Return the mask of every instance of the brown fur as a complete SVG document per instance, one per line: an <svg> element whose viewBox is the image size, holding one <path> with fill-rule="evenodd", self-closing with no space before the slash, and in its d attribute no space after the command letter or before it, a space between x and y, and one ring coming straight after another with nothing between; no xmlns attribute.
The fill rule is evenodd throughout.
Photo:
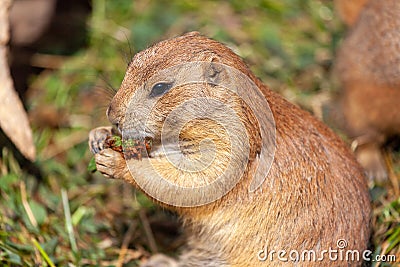
<svg viewBox="0 0 400 267"><path fill-rule="evenodd" d="M380 147L387 137L400 133L400 24L400 2L396 0L370 0L362 11L358 20L344 41L339 51L336 64L336 73L343 87L341 103L344 116L346 120L347 131L351 137L356 139L358 147L356 151L359 160L371 176L381 181L386 177L386 172L380 152Z"/></svg>
<svg viewBox="0 0 400 267"><path fill-rule="evenodd" d="M335 7L343 21L349 26L352 26L358 19L362 10L368 1L369 0L335 0Z"/></svg>
<svg viewBox="0 0 400 267"><path fill-rule="evenodd" d="M367 248L370 231L369 225L370 207L366 182L361 170L346 146L330 129L306 112L291 104L262 84L250 71L240 58L224 45L193 32L183 36L161 42L138 54L133 58L120 89L112 101L108 113L109 121L120 126L130 122L125 121L126 107L136 88L158 70L185 62L196 61L216 61L234 67L244 73L257 85L268 101L276 123L276 151L273 164L262 186L252 193L248 190L251 178L250 173L254 164L254 159L260 148L260 135L257 122L249 109L237 97L227 104L231 105L239 115L249 134L250 155L245 174L241 181L227 195L212 203L198 207L186 208L167 206L180 214L189 233L188 251L181 256L177 266L281 266L286 264L278 260L264 262L257 260L257 253L266 246L271 250L315 250L319 252L330 247L335 250L337 240L343 238L349 242L347 249L357 249L361 251ZM111 177L123 179L135 185L121 154L110 149L105 149L96 154L96 160L99 171ZM219 87L210 88L206 85L197 85L193 87L178 88L164 96L165 100L155 110L155 117L168 110L186 99L184 90L189 90L193 96L205 90L208 95L222 100L226 99ZM208 122L199 121L182 133L195 140L210 135ZM326 258L324 262L300 262L297 266L342 266L347 264L342 262L330 262ZM96 133L104 128L92 130L90 137L91 147L96 146ZM222 154L216 157L217 165L224 165L227 160ZM179 177L170 177L169 173L173 172L165 162L166 176L179 181ZM215 137L214 142L225 147L224 138ZM359 266L362 262L352 262L347 266ZM161 123L153 120L155 127Z"/></svg>

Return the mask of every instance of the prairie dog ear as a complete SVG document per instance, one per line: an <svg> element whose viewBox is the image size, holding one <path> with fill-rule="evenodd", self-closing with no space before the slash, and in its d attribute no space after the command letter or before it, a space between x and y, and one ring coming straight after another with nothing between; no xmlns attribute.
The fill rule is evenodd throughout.
<svg viewBox="0 0 400 267"><path fill-rule="evenodd" d="M206 82L212 84L217 84L221 83L222 79L225 79L226 74L223 66L220 62L219 64L219 58L213 57L210 63L205 65L203 75Z"/></svg>
<svg viewBox="0 0 400 267"><path fill-rule="evenodd" d="M201 32L195 31L190 31L192 32L188 32L183 35L183 36L188 37L193 37L202 35L199 33Z"/></svg>

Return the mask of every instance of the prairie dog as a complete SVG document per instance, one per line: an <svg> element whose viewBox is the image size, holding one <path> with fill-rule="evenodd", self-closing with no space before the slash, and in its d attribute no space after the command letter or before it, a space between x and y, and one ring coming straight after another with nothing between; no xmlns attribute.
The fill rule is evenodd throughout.
<svg viewBox="0 0 400 267"><path fill-rule="evenodd" d="M179 136L180 146L178 151L170 151L168 142L163 144L167 150L159 150L160 134L166 117L186 101L198 98L217 100L230 108L245 129L248 147L244 171L238 183L226 194L214 201L200 205L176 206L161 202L149 195L158 203L177 212L182 218L184 226L190 234L187 251L183 253L174 266L293 266L342 266L348 264L342 261L331 262L326 254L323 261L312 261L284 262L278 259L276 254L263 258L270 251L286 250L286 259L291 250L296 250L301 254L303 250L314 250L320 257L323 250L336 249L338 240L346 239L346 249L363 250L367 248L370 231L370 206L366 182L361 169L346 146L330 129L306 112L293 105L271 90L255 77L242 60L225 45L192 32L179 37L163 41L135 55L130 64L121 86L112 101L107 112L110 122L122 130L122 136L151 137L153 142L149 158L134 161L135 170L129 169L123 155L107 147L105 140L111 134L111 127L102 127L92 130L89 136L89 144L95 155L98 170L106 176L124 180L140 188L131 173L136 171L150 180L155 179L153 172L143 165L150 161L158 173L170 182L189 187L205 186L218 178L237 155L228 148L234 137L223 128L235 123L234 118L224 117L227 121L224 127L210 119L193 119L180 128ZM256 112L266 107L248 105L239 96L228 89L213 83L190 83L174 87L165 85L180 75L179 71L172 76L149 82L157 71L192 62L218 63L238 70L254 84L268 103L274 121L275 153L269 170L265 171L265 181L253 191L249 189L254 173L255 165L261 161L263 138L269 138L261 133L262 124L270 122L257 119ZM165 158L168 153L194 159L208 156L210 150L213 154L213 159L208 167L193 172L180 169ZM222 82L231 77L215 64L198 76ZM143 119L140 111L152 101L157 101L146 118L146 126L138 127ZM138 104L133 113L128 110L133 97ZM243 88L250 100L256 97L250 88ZM157 259L151 259L145 266L158 266ZM362 261L348 261L349 266L360 266ZM163 193L164 187L158 186L154 191ZM143 84L146 88L143 93L137 94ZM192 195L183 195L184 200L190 200ZM234 171L230 179L237 179ZM199 107L207 110L207 105ZM213 142L201 142L207 139Z"/></svg>
<svg viewBox="0 0 400 267"><path fill-rule="evenodd" d="M355 152L359 161L366 170L370 178L381 182L387 177L386 168L380 150L382 145L388 137L400 134L400 108L399 104L400 96L400 2L396 0L370 0L365 3L364 7L359 11L359 15L339 49L336 61L335 73L341 84L341 106L343 115L346 121L346 131L354 141ZM364 2L366 1L348 1L352 2Z"/></svg>

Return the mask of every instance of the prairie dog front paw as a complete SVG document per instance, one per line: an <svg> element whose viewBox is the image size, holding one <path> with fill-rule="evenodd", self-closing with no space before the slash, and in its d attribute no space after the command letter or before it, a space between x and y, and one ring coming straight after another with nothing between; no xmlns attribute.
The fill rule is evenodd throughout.
<svg viewBox="0 0 400 267"><path fill-rule="evenodd" d="M382 152L380 148L380 144L372 143L371 144L367 144L358 148L357 147L356 156L358 161L362 165L366 172L368 178L372 181L374 181L379 184L384 183L387 179L388 175L386 166Z"/></svg>
<svg viewBox="0 0 400 267"><path fill-rule="evenodd" d="M110 148L106 141L109 137L113 136L113 127L99 127L90 131L89 136L89 146L92 153L95 154L95 159L97 170L105 176L109 178L122 179L129 174L129 173L123 154Z"/></svg>
<svg viewBox="0 0 400 267"><path fill-rule="evenodd" d="M90 131L89 136L89 147L92 153L96 154L103 150L107 148L106 141L106 139L112 136L112 127L106 127L102 126L104 127L99 127L94 129Z"/></svg>
<svg viewBox="0 0 400 267"><path fill-rule="evenodd" d="M129 175L129 171L125 160L123 156L120 152L115 151L110 148L103 149L99 153L95 154L95 158L97 170L105 176L109 178L122 179L128 175Z"/></svg>

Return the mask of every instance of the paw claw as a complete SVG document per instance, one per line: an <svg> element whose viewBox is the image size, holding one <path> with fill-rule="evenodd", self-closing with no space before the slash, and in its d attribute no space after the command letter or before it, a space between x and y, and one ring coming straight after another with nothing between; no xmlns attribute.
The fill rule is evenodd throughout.
<svg viewBox="0 0 400 267"><path fill-rule="evenodd" d="M108 137L112 136L112 127L99 127L90 131L89 136L89 147L91 151L93 154L97 154L101 152L103 150L107 148L105 142Z"/></svg>

